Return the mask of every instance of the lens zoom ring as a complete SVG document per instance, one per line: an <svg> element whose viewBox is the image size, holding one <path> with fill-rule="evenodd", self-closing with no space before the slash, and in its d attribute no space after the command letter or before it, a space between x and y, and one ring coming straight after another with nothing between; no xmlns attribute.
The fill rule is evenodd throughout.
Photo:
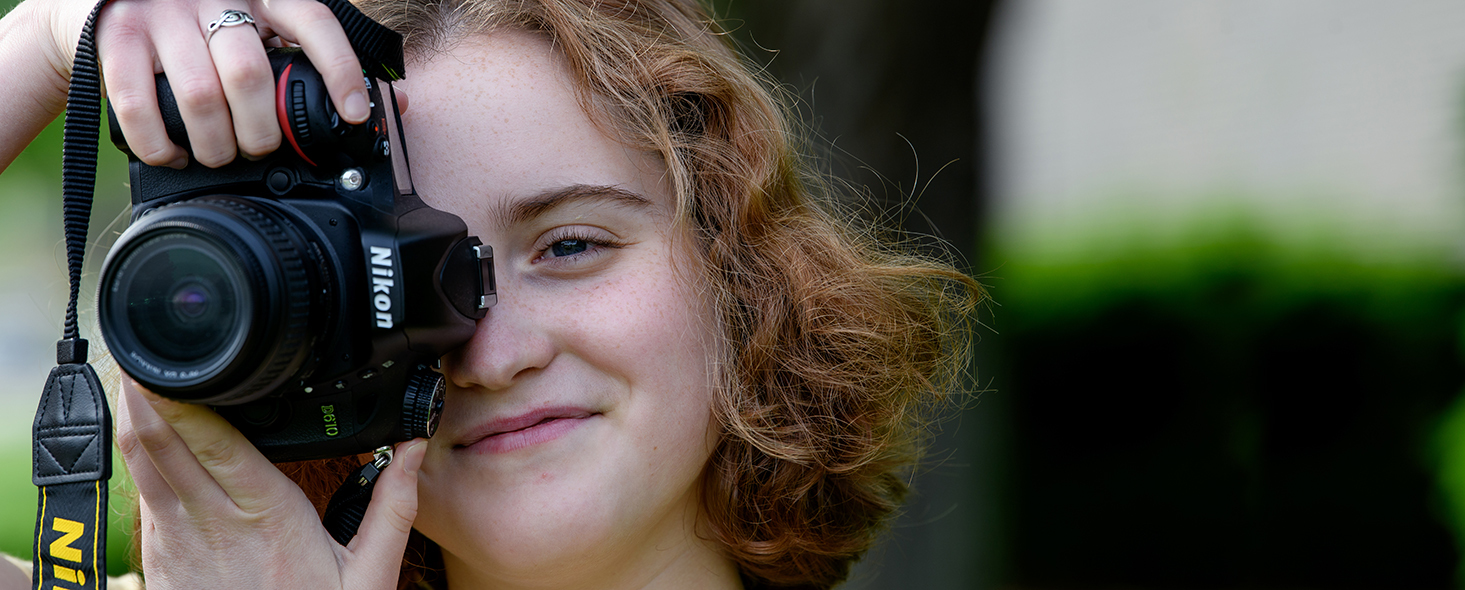
<svg viewBox="0 0 1465 590"><path fill-rule="evenodd" d="M240 392L241 397L247 397L276 380L296 360L307 341L310 309L309 280L300 243L292 239L284 227L252 206L229 199L201 199L197 202L212 204L231 212L258 230L268 242L280 264L285 290L285 307L283 315L283 331L279 346L266 367L255 379L255 387Z"/></svg>

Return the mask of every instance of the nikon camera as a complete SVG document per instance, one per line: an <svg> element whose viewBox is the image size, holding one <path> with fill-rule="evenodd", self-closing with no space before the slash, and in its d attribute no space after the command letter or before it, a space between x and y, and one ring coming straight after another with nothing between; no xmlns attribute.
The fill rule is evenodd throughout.
<svg viewBox="0 0 1465 590"><path fill-rule="evenodd" d="M284 137L281 148L258 162L240 158L216 170L194 164L183 170L148 166L133 156L112 116L111 138L130 158L132 223L109 253L102 270L98 300L101 332L117 364L144 387L172 400L211 405L273 461L298 461L367 452L383 445L433 434L443 407L444 379L436 370L439 357L466 342L496 298L491 253L459 217L427 206L413 190L395 104L381 84L367 80L373 114L365 124L349 125L337 115L318 72L299 50L275 50L270 57L277 84L277 114ZM158 96L171 139L187 149L187 134L165 78L158 76Z"/></svg>

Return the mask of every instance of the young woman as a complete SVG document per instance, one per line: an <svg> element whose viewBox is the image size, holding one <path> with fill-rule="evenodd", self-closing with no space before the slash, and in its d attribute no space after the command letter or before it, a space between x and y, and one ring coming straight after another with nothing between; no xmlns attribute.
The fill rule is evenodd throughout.
<svg viewBox="0 0 1465 590"><path fill-rule="evenodd" d="M125 387L118 405L118 443L140 494L142 564L149 588L829 588L843 579L903 498L905 476L938 401L959 390L979 287L948 264L911 255L854 224L806 179L778 104L731 50L721 29L691 0L366 0L357 4L370 16L404 34L409 58L403 119L416 187L430 205L457 214L495 250L500 298L468 344L444 359L448 408L437 436L400 445L356 540L341 548L320 527L316 509L357 459L273 467L217 414ZM115 0L103 13L98 42L109 98L133 150L152 165L221 166L237 156L259 157L280 146L264 47L279 41L299 44L321 68L336 106L349 121L366 117L359 66L330 13L312 0ZM60 111L85 2L29 0L0 22L0 58L20 69L20 82L0 89L0 143L2 166ZM192 157L166 139L152 92L152 74L166 71L178 94L194 150ZM256 25L204 30L227 9L250 13Z"/></svg>

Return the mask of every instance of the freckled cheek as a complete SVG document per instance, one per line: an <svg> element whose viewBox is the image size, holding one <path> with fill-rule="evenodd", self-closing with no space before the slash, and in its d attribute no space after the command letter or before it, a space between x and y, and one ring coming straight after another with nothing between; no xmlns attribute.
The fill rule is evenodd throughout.
<svg viewBox="0 0 1465 590"><path fill-rule="evenodd" d="M708 374L712 340L704 331L710 320L698 316L699 308L691 303L684 289L678 288L674 277L667 275L654 288L642 290L637 294L635 311L606 319L620 323L618 327L625 336L613 352L621 369L631 381L638 399L631 400L648 427L637 429L642 448L658 447L650 458L653 463L669 461L673 464L682 464L694 458L698 463L705 458L698 443L705 439L710 417L712 382Z"/></svg>
<svg viewBox="0 0 1465 590"><path fill-rule="evenodd" d="M705 359L705 344L700 334L701 326L705 323L680 289L673 283L674 277L658 275L659 281L633 281L605 283L578 293L575 302L563 306L560 312L571 333L585 339L570 346L598 349L616 356L632 355L636 366L666 368L669 363Z"/></svg>
<svg viewBox="0 0 1465 590"><path fill-rule="evenodd" d="M687 442L704 438L709 418L712 382L708 375L712 339L705 331L711 319L699 317L700 309L674 274L657 266L657 272L629 273L624 277L580 290L574 298L580 305L563 307L561 320L565 348L632 389L628 417L641 425L634 428L639 446L648 449L659 444L664 459L669 450L700 447Z"/></svg>

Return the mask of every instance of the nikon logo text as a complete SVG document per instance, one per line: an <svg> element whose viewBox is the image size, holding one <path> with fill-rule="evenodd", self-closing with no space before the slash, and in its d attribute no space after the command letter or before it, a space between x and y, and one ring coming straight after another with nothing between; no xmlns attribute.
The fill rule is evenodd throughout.
<svg viewBox="0 0 1465 590"><path fill-rule="evenodd" d="M52 531L63 534L49 545L49 555L57 560L70 562L81 565L83 558L82 550L71 545L86 533L85 525L79 522L53 516L52 523ZM84 586L86 582L85 574L81 568L74 569L53 563L53 577L58 580L65 581Z"/></svg>
<svg viewBox="0 0 1465 590"><path fill-rule="evenodd" d="M376 327L388 329L393 328L393 322L391 310L392 303L391 290L394 286L394 274L392 260L392 249L384 247L372 246L370 250L371 257L372 303L376 311L375 315Z"/></svg>

